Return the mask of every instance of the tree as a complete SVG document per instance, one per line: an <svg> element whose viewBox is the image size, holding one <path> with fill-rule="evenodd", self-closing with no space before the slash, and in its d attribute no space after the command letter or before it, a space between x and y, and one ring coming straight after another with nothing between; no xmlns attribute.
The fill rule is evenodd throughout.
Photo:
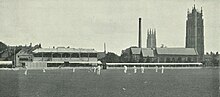
<svg viewBox="0 0 220 97"><path fill-rule="evenodd" d="M146 61L146 63L150 63L150 58L151 57L147 56Z"/></svg>
<svg viewBox="0 0 220 97"><path fill-rule="evenodd" d="M219 60L218 59L219 55L217 51L216 54L212 53L212 54L211 58L212 56L211 63L215 66L219 66Z"/></svg>
<svg viewBox="0 0 220 97"><path fill-rule="evenodd" d="M108 52L105 57L106 62L109 63L119 63L120 61L120 57L116 54L112 52Z"/></svg>
<svg viewBox="0 0 220 97"><path fill-rule="evenodd" d="M182 61L181 57L178 57L177 61L179 62L177 63L181 63Z"/></svg>
<svg viewBox="0 0 220 97"><path fill-rule="evenodd" d="M0 42L0 52L1 52L6 49L7 49L7 45L2 42Z"/></svg>

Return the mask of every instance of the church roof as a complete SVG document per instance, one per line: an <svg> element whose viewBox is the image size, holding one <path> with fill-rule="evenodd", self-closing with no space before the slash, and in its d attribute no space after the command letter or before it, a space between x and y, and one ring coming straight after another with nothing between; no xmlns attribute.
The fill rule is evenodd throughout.
<svg viewBox="0 0 220 97"><path fill-rule="evenodd" d="M154 57L154 53L152 49L150 48L142 48L142 53L143 57Z"/></svg>
<svg viewBox="0 0 220 97"><path fill-rule="evenodd" d="M157 54L162 55L198 55L197 51L193 48L157 48Z"/></svg>

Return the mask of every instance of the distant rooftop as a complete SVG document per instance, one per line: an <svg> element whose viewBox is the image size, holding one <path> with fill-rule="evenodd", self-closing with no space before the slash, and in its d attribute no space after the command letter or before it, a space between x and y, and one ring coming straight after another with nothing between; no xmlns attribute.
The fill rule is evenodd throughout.
<svg viewBox="0 0 220 97"><path fill-rule="evenodd" d="M131 53L134 54L141 54L141 48L131 48Z"/></svg>
<svg viewBox="0 0 220 97"><path fill-rule="evenodd" d="M98 52L93 49L89 49L79 48L71 48L59 47L57 48L40 48L33 51L34 53L45 52L61 52L59 53L66 52L70 52L68 53L75 52L81 52L90 53L94 53Z"/></svg>
<svg viewBox="0 0 220 97"><path fill-rule="evenodd" d="M198 55L198 52L193 48L156 48L156 51L158 55ZM152 57L156 56L154 54L154 50L150 48L130 48L131 50L131 54L138 55L140 55L142 52L143 57L148 57L146 56L151 57Z"/></svg>
<svg viewBox="0 0 220 97"><path fill-rule="evenodd" d="M143 57L154 57L154 53L152 49L150 48L131 48L131 53L136 55L140 55L142 52Z"/></svg>
<svg viewBox="0 0 220 97"><path fill-rule="evenodd" d="M157 48L157 52L158 54L167 55L198 55L197 51L193 48Z"/></svg>

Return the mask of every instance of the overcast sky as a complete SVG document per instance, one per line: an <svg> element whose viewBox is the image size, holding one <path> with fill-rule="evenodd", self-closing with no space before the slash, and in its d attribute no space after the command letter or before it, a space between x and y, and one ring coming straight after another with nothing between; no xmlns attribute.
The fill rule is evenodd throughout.
<svg viewBox="0 0 220 97"><path fill-rule="evenodd" d="M61 46L79 48L93 48L99 51L103 51L103 43L107 43L107 51L115 52L120 55L122 50L131 46L137 46L138 30L138 18L142 17L142 47L146 47L146 30L149 28L156 28L157 32L157 46L164 44L168 47L185 47L185 35L187 8L192 9L194 2L193 0L0 0L0 41L1 41L9 45L23 45L31 43L36 44L41 43L43 47ZM195 0L196 7L199 11L203 6L205 33L205 52L214 51L220 51L220 0Z"/></svg>

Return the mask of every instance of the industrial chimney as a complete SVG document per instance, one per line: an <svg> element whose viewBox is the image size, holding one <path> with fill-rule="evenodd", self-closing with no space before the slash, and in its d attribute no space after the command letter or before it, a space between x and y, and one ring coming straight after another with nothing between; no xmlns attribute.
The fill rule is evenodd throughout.
<svg viewBox="0 0 220 97"><path fill-rule="evenodd" d="M141 18L139 18L139 32L138 43L138 47L141 48Z"/></svg>

